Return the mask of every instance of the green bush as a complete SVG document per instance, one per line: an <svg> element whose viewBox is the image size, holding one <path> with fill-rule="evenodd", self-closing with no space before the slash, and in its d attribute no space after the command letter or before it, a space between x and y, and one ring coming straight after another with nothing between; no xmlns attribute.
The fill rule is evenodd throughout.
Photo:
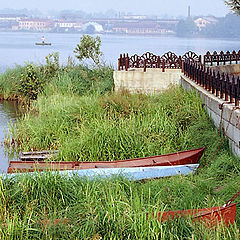
<svg viewBox="0 0 240 240"><path fill-rule="evenodd" d="M28 64L25 68L25 70L23 74L22 72L18 91L28 100L36 100L38 95L43 91L44 85L44 81L40 79L37 72L37 68L33 65L32 64Z"/></svg>
<svg viewBox="0 0 240 240"><path fill-rule="evenodd" d="M40 71L41 70L43 76L41 77L49 79L56 76L58 73L60 69L59 57L59 53L57 52L54 53L50 54L44 58L46 59L46 64L40 67Z"/></svg>

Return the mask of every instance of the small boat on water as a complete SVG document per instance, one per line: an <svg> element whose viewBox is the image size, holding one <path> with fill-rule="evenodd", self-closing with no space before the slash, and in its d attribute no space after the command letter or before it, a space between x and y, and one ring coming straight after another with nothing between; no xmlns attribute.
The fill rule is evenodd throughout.
<svg viewBox="0 0 240 240"><path fill-rule="evenodd" d="M49 43L45 42L45 37L43 36L42 35L41 42L35 43L35 45L41 45L42 46L47 45L51 45L51 43Z"/></svg>
<svg viewBox="0 0 240 240"><path fill-rule="evenodd" d="M51 43L47 43L43 42L45 43L35 43L35 45L40 45L42 46L49 45L50 47Z"/></svg>
<svg viewBox="0 0 240 240"><path fill-rule="evenodd" d="M8 173L23 172L29 172L49 170L57 170L61 171L66 170L76 170L91 169L114 168L128 168L145 167L168 166L172 166L192 164L198 164L198 163L204 152L205 148L194 149L180 152L162 155L124 160L110 161L98 161L80 162L76 161L68 162L56 162L50 161L46 162L42 161L10 161L9 167L8 169ZM42 159L37 155L33 155L34 159Z"/></svg>

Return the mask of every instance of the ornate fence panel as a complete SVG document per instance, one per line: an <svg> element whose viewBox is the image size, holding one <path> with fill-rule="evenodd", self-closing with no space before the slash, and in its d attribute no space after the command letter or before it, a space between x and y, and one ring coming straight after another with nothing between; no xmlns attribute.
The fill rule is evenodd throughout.
<svg viewBox="0 0 240 240"><path fill-rule="evenodd" d="M201 55L197 55L196 53L192 51L190 51L186 52L182 57L183 62L184 61L188 59L189 60L191 61L189 62L196 62L201 63Z"/></svg>
<svg viewBox="0 0 240 240"><path fill-rule="evenodd" d="M148 68L163 68L163 70L166 68L181 68L183 61L188 60L194 63L202 63L201 55L198 55L192 51L187 51L183 56L177 56L175 53L169 52L166 53L161 56L158 56L152 53L147 52L140 56L136 54L130 57L126 54L121 54L118 60L118 70L127 70L130 68L144 68L145 71L147 67ZM208 66L232 64L240 64L240 49L238 52L234 51L231 53L228 51L224 53L222 50L219 54L215 50L212 54L208 51L203 57L203 65Z"/></svg>
<svg viewBox="0 0 240 240"><path fill-rule="evenodd" d="M240 63L240 49L238 52L234 51L231 54L228 50L225 54L222 50L219 54L215 51L212 54L208 51L204 56L203 64L206 65L211 65L209 66L218 65L216 66L230 64L236 63L236 64Z"/></svg>
<svg viewBox="0 0 240 240"><path fill-rule="evenodd" d="M163 55L162 55L161 59L165 62L165 68L171 68L169 69L173 68L176 69L181 68L181 57L179 58L176 54L169 51L170 52L168 52Z"/></svg>
<svg viewBox="0 0 240 240"><path fill-rule="evenodd" d="M129 58L129 67L132 68L143 68L143 64L141 56L140 58L137 54L134 55Z"/></svg>
<svg viewBox="0 0 240 240"><path fill-rule="evenodd" d="M199 56L195 53L191 51L187 52L182 56L178 56L174 53L169 51L161 56L156 55L150 52L147 52L140 56L136 54L132 55L134 56L130 56L130 58L128 54L121 54L119 59L118 60L118 70L126 70L126 71L130 68L143 68L145 72L147 68L162 68L164 72L165 67L166 68L173 69L181 69L182 67L182 61L186 59L190 59L192 63L193 62L201 62L201 56Z"/></svg>
<svg viewBox="0 0 240 240"><path fill-rule="evenodd" d="M158 56L152 53L147 52L140 56L136 54L130 57L126 54L121 54L118 60L118 70L126 70L126 71L130 68L143 68L145 73L147 68L162 68L162 71L165 71L165 68L174 69L182 69L185 75L210 92L220 98L231 103L235 103L236 106L239 106L240 96L240 81L239 77L233 76L223 73L217 72L212 68L208 67L215 65L240 64L240 49L238 52L234 51L231 53L228 51L224 53L222 50L219 54L215 50L212 54L208 51L204 56L203 63L202 65L201 56L191 51L186 52L183 56L177 56L176 54L169 51L161 56Z"/></svg>
<svg viewBox="0 0 240 240"><path fill-rule="evenodd" d="M190 60L186 59L183 63L183 71L186 76L218 97L222 99L231 103L235 103L235 106L239 106L240 94L240 78L234 76L230 77L229 75L224 73L220 74L220 72L215 72L215 70L200 64L191 62Z"/></svg>
<svg viewBox="0 0 240 240"><path fill-rule="evenodd" d="M160 68L161 64L161 60L159 56L152 54L154 53L147 52L145 53L144 53L141 57L143 65L146 68Z"/></svg>

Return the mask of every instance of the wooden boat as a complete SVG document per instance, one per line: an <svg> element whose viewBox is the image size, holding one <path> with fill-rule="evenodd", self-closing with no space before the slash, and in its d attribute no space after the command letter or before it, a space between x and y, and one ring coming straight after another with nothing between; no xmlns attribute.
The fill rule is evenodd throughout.
<svg viewBox="0 0 240 240"><path fill-rule="evenodd" d="M104 179L121 176L130 180L137 181L141 180L158 178L175 176L178 175L186 175L192 172L195 173L199 165L200 164L189 164L185 165L163 166L147 167L143 167L121 168L101 168L89 169L67 170L58 172L54 171L53 174L58 174L66 176L69 178L75 176L88 179L90 180L94 180L98 178ZM33 176L39 172L31 172L27 174L33 175ZM24 173L14 173L11 175L18 175Z"/></svg>
<svg viewBox="0 0 240 240"><path fill-rule="evenodd" d="M180 217L184 217L192 219L192 221L199 221L210 227L212 227L222 223L223 224L227 226L231 224L234 224L236 213L236 203L234 203L224 206L214 207L210 208L198 209L180 210L174 211L168 211L161 213L162 212L157 213L153 213L153 217L163 222L166 221L170 221L173 219L179 218Z"/></svg>
<svg viewBox="0 0 240 240"><path fill-rule="evenodd" d="M121 176L130 180L137 181L141 180L158 178L175 176L178 175L186 175L191 173L195 173L199 165L200 164L188 164L186 165L165 166L145 167L122 168L108 168L88 169L72 170L68 170L60 172L60 174L64 174L70 177L78 175L76 176L87 178L90 180L98 178L98 177L103 178L109 178L114 177Z"/></svg>
<svg viewBox="0 0 240 240"><path fill-rule="evenodd" d="M48 161L48 160L57 156L58 152L57 150L52 150L54 151L43 151L27 152L22 152L21 156L19 156L19 159L22 161Z"/></svg>
<svg viewBox="0 0 240 240"><path fill-rule="evenodd" d="M39 45L43 46L47 45L51 45L51 43L42 42L40 43L35 43L35 45Z"/></svg>
<svg viewBox="0 0 240 240"><path fill-rule="evenodd" d="M170 221L173 219L179 218L180 217L184 217L191 218L193 222L198 221L202 222L202 223L208 227L213 227L222 224L226 226L233 225L235 221L236 211L236 203L232 203L240 196L240 191L238 191L230 200L226 201L224 205L223 206L215 207L200 209L193 209L185 210L169 211L163 212L153 213L153 218L157 218L158 220L165 221ZM148 218L148 213L147 216Z"/></svg>
<svg viewBox="0 0 240 240"><path fill-rule="evenodd" d="M8 173L21 172L32 172L38 170L38 171L51 170L77 170L84 169L107 168L126 168L143 167L166 166L170 166L192 164L197 164L202 156L204 152L205 148L195 149L168 154L148 157L139 158L123 160L111 161L104 161L82 162L52 162L30 161L11 161L8 169Z"/></svg>
<svg viewBox="0 0 240 240"><path fill-rule="evenodd" d="M51 43L49 43L45 42L45 37L43 36L42 35L41 42L37 43L34 44L37 45L41 45L42 46L47 45L51 45Z"/></svg>
<svg viewBox="0 0 240 240"><path fill-rule="evenodd" d="M233 203L223 207L222 206L209 208L199 209L183 210L173 211L169 211L161 213L162 212L156 213L158 214L153 213L153 217L162 222L167 221L181 217L190 218L193 222L197 222L198 221L202 223L207 227L212 227L216 226L220 224L227 226L233 225L235 221L236 211L236 203ZM63 224L64 225L70 222L70 220L68 219L56 219L54 220L43 220L42 219L41 224L45 227L49 225L53 225L55 226L59 224ZM147 213L147 218L149 218L148 214Z"/></svg>

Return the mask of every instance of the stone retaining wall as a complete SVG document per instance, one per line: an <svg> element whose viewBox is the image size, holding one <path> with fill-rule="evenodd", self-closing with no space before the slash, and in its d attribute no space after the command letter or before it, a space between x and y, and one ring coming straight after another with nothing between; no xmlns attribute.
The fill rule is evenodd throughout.
<svg viewBox="0 0 240 240"><path fill-rule="evenodd" d="M114 79L115 91L118 91L122 89L126 89L133 93L136 92L146 93L150 93L161 92L167 89L172 85L179 85L180 83L181 69L165 69L165 72L162 72L162 69L148 68L145 73L141 67L137 69L130 69L127 71L114 71Z"/></svg>
<svg viewBox="0 0 240 240"><path fill-rule="evenodd" d="M240 110L235 108L234 104L228 104L198 85L185 76L181 75L181 84L188 92L192 89L196 90L200 95L203 100L206 109L213 122L218 129L221 121L221 115L222 117L222 128L229 140L232 150L234 154L240 156Z"/></svg>

